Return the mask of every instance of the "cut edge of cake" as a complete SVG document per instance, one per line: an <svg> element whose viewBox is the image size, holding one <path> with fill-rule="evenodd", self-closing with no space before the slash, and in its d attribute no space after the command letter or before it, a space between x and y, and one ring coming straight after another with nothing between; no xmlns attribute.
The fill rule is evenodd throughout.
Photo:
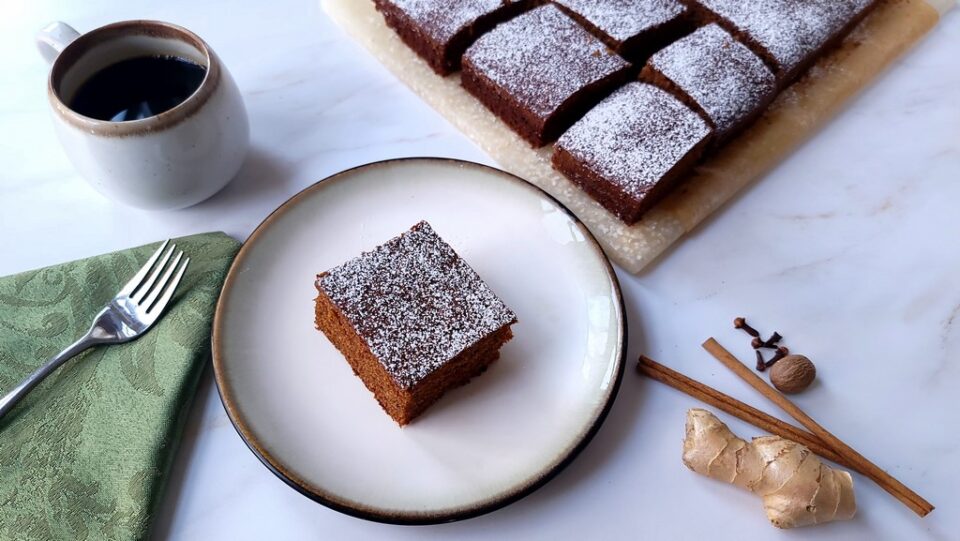
<svg viewBox="0 0 960 541"><path fill-rule="evenodd" d="M426 222L422 221L400 235L330 270L317 274L315 284L318 294L315 300L315 325L343 355L354 373L374 396L383 410L401 426L408 424L426 410L449 390L464 385L487 369L500 355L500 348L513 337L511 326L517 322L516 316L475 272ZM409 381L402 381L393 375L382 357L375 354L370 342L345 313L324 285L324 279L351 262L367 257L410 234L424 230L434 239L450 250L454 258L470 272L475 280L474 286L486 288L503 313L493 323L496 327L486 331L478 338L468 343L464 347L422 376Z"/></svg>
<svg viewBox="0 0 960 541"><path fill-rule="evenodd" d="M754 35L749 28L744 28L742 24L707 4L711 0L681 0L690 8L693 19L697 22L697 26L705 26L711 23L716 23L757 54L777 76L780 90L787 87L808 72L809 68L828 52L838 46L849 34L878 4L880 0L862 0L863 6L855 8L842 24L837 25L829 35L819 43L811 46L804 52L800 52L801 58L789 65L785 65L782 58L778 58L776 52L771 49L771 45ZM795 43L796 48L804 48L805 44ZM784 18L785 13L776 15ZM832 2L845 0L825 0ZM768 24L764 28L773 27ZM784 40L779 40L781 45Z"/></svg>
<svg viewBox="0 0 960 541"><path fill-rule="evenodd" d="M553 166L625 223L636 223L652 207L669 193L697 164L712 141L714 130L703 117L667 91L646 82L635 81L619 89L589 112L557 141L552 159Z"/></svg>
<svg viewBox="0 0 960 541"><path fill-rule="evenodd" d="M423 26L424 22L416 20L392 0L372 0L376 8L381 14L389 27L438 74L444 76L458 71L461 67L462 55L475 39L500 24L538 5L543 0L514 0L502 3L496 8L479 16L458 28L449 39L439 43Z"/></svg>
<svg viewBox="0 0 960 541"><path fill-rule="evenodd" d="M548 3L526 12L495 28L477 40L464 54L462 64L461 83L464 89L473 96L535 148L551 143L592 107L616 89L635 77L639 69L609 50L604 43L554 4ZM523 24L551 24L560 26L553 31L570 30L569 39L558 44L569 47L582 46L580 58L558 57L554 54L548 58L559 66L568 66L575 62L596 62L592 73L584 75L588 79L575 90L565 94L561 100L546 111L535 110L541 105L531 101L532 97L524 95L526 88L520 90L494 78L505 77L510 68L496 67L501 71L492 73L489 65L492 61L485 56L492 54L490 41L509 42L513 40L548 39L554 35L538 35L516 29ZM562 67L554 67L551 72L540 76L563 77ZM539 90L545 92L556 91L556 84ZM516 86L530 81L517 81ZM572 53L573 49L556 53ZM609 63L602 55L610 58Z"/></svg>
<svg viewBox="0 0 960 541"><path fill-rule="evenodd" d="M710 148L717 148L745 129L761 115L777 96L777 77L759 56L719 25L711 23L675 42L654 54L641 70L640 79L668 91L702 116L716 131ZM694 58L691 49L702 49L705 44L715 45L714 50L704 50L702 57ZM715 100L730 100L737 96L736 103L717 104ZM700 88L691 88L691 84L700 84Z"/></svg>
<svg viewBox="0 0 960 541"><path fill-rule="evenodd" d="M695 27L690 8L679 0L665 0L676 4L678 8L677 13L663 16L664 20L653 22L645 28L625 36L615 36L601 26L602 22L594 20L590 14L583 13L581 9L573 5L577 2L559 0L552 0L554 4L589 32L602 41L612 50L629 61L640 65L652 54L668 44L693 31Z"/></svg>

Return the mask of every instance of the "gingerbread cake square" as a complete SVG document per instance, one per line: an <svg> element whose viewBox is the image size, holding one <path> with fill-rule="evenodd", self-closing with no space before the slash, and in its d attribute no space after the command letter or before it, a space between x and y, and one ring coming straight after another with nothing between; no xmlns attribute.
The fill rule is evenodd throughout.
<svg viewBox="0 0 960 541"><path fill-rule="evenodd" d="M874 0L686 0L693 9L698 19L718 23L754 49L777 74L782 84L788 84L808 67L827 49L839 42L852 26L861 20L875 4Z"/></svg>
<svg viewBox="0 0 960 541"><path fill-rule="evenodd" d="M555 4L563 10L620 55L634 62L642 62L654 52L693 29L692 22L688 16L688 8L677 0L553 0Z"/></svg>
<svg viewBox="0 0 960 541"><path fill-rule="evenodd" d="M449 390L466 383L498 359L501 346L512 338L511 325L517 321L515 315L493 292L467 263L424 222L419 222L408 231L378 247L317 276L316 325L340 351L386 412L401 426L410 422Z"/></svg>
<svg viewBox="0 0 960 541"><path fill-rule="evenodd" d="M777 88L777 78L760 58L716 24L710 24L679 40L653 55L642 70L642 78L668 90L706 118L714 128L717 144L735 134L758 116L775 97Z"/></svg>
<svg viewBox="0 0 960 541"><path fill-rule="evenodd" d="M463 58L462 85L534 147L539 147L554 140L589 108L626 81L635 73L630 65L553 4L547 4L524 13L498 26L478 39L466 52Z"/></svg>
<svg viewBox="0 0 960 541"><path fill-rule="evenodd" d="M387 24L395 30L403 41L429 64L434 71L441 75L446 75L458 70L462 54L477 36L489 30L498 24L533 6L538 0L375 0L376 7L383 15Z"/></svg>
<svg viewBox="0 0 960 541"><path fill-rule="evenodd" d="M695 165L710 141L712 129L702 117L666 91L644 82L633 82L616 91L590 111L558 140L553 158L554 166L582 188L602 205L628 224L636 222L654 204L673 188Z"/></svg>

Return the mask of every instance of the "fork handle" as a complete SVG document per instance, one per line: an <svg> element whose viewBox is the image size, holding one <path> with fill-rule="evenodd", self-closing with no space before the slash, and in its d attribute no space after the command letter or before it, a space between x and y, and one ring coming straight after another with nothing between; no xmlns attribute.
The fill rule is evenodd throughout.
<svg viewBox="0 0 960 541"><path fill-rule="evenodd" d="M68 360L99 343L91 337L92 333L88 333L59 353L24 379L20 384L0 399L0 418L4 417L14 406L45 378Z"/></svg>

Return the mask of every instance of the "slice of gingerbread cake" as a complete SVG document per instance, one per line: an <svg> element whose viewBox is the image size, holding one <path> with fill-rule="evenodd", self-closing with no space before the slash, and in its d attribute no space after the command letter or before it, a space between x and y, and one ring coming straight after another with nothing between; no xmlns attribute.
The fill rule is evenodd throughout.
<svg viewBox="0 0 960 541"><path fill-rule="evenodd" d="M777 83L775 75L757 55L716 24L710 24L655 53L646 64L641 74L642 78L668 90L704 116L713 126L716 136L715 144L719 144L734 135L761 113L776 95Z"/></svg>
<svg viewBox="0 0 960 541"><path fill-rule="evenodd" d="M692 30L693 26L686 6L677 0L554 0L554 3L620 55L633 62L642 62L654 52Z"/></svg>
<svg viewBox="0 0 960 541"><path fill-rule="evenodd" d="M631 65L553 4L547 4L524 13L498 26L478 39L466 52L463 58L462 85L474 96L533 146L538 147L553 141L585 112L636 73Z"/></svg>
<svg viewBox="0 0 960 541"><path fill-rule="evenodd" d="M476 37L502 22L535 5L538 0L375 0L376 7L383 15L387 24L394 29L405 43L429 64L434 71L441 75L447 75L459 69L461 56Z"/></svg>
<svg viewBox="0 0 960 541"><path fill-rule="evenodd" d="M702 117L668 92L645 82L633 82L619 89L589 112L558 140L553 157L553 165L606 208L628 224L636 222L654 204L673 188L696 164L710 141L712 129Z"/></svg>
<svg viewBox="0 0 960 541"><path fill-rule="evenodd" d="M875 4L877 0L685 0L691 7L700 22L715 22L723 26L760 55L777 74L782 84L788 84L814 62L825 50L838 43L854 25L862 19Z"/></svg>
<svg viewBox="0 0 960 541"><path fill-rule="evenodd" d="M385 411L401 426L413 420L449 390L464 384L481 373L498 358L501 346L512 338L511 325L517 321L516 316L494 293L468 264L423 221L401 235L378 247L317 276L316 325L339 350Z"/></svg>

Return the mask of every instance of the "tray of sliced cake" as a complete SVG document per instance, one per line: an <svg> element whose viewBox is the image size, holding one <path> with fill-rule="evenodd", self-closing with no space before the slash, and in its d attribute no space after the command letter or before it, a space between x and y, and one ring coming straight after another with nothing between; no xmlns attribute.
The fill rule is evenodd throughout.
<svg viewBox="0 0 960 541"><path fill-rule="evenodd" d="M486 151L501 167L541 187L569 207L597 237L610 257L627 271L638 272L752 182L766 174L827 121L861 89L932 29L955 0L504 0L322 0L332 18L420 96Z"/></svg>

